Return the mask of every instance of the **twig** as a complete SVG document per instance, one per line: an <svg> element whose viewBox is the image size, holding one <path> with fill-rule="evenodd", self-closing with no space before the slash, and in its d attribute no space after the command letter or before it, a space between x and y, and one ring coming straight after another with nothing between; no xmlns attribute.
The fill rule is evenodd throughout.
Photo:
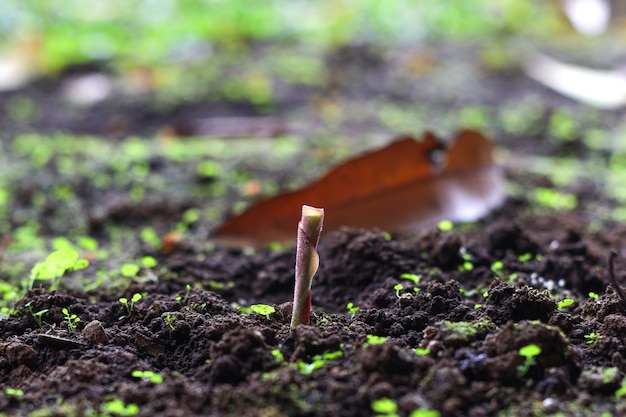
<svg viewBox="0 0 626 417"><path fill-rule="evenodd" d="M607 260L608 273L615 291L616 291L622 301L622 305L626 307L626 296L621 288L617 282L614 272L614 264L615 258L619 255L614 249L610 249L608 253Z"/></svg>

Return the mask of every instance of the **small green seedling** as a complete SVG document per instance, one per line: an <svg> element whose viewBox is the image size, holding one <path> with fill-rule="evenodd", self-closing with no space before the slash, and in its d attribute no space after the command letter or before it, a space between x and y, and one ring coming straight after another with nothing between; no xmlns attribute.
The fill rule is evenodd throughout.
<svg viewBox="0 0 626 417"><path fill-rule="evenodd" d="M167 313L164 317L164 319L165 323L169 326L172 331L176 331L176 327L174 326L174 322L178 319L174 316L173 316L169 313Z"/></svg>
<svg viewBox="0 0 626 417"><path fill-rule="evenodd" d="M454 226L452 221L448 220L441 220L438 224L438 229L443 232L447 232L452 230Z"/></svg>
<svg viewBox="0 0 626 417"><path fill-rule="evenodd" d="M389 398L384 397L379 399L375 400L371 403L371 409L376 413L375 416L378 417L398 417L397 413L398 409L397 405L395 401Z"/></svg>
<svg viewBox="0 0 626 417"><path fill-rule="evenodd" d="M357 306L352 302L348 302L350 303L347 303L346 307L351 317L354 317L356 314L360 309L361 308Z"/></svg>
<svg viewBox="0 0 626 417"><path fill-rule="evenodd" d="M80 270L88 267L89 263L86 259L80 259L78 252L70 248L64 248L52 252L45 260L34 265L30 273L29 284L29 288L32 289L35 281L40 280L52 280L50 290L56 290L60 288L61 280L65 273L72 271Z"/></svg>
<svg viewBox="0 0 626 417"><path fill-rule="evenodd" d="M310 319L311 303L311 288L312 280L319 266L319 257L316 248L322 228L324 216L324 209L303 205L301 219L298 225L296 256L294 297L291 324L292 329L301 324L308 324Z"/></svg>
<svg viewBox="0 0 626 417"><path fill-rule="evenodd" d="M589 298L592 299L597 300L599 299L599 295L597 293L593 292L589 292L588 295Z"/></svg>
<svg viewBox="0 0 626 417"><path fill-rule="evenodd" d="M414 349L414 353L419 356L423 356L428 355L431 353L430 349L426 348L421 348L417 347L419 348Z"/></svg>
<svg viewBox="0 0 626 417"><path fill-rule="evenodd" d="M148 381L154 384L159 384L163 381L163 377L159 374L152 371L147 370L145 371L139 370L135 370L131 373L132 377L133 377L141 379L145 381Z"/></svg>
<svg viewBox="0 0 626 417"><path fill-rule="evenodd" d="M404 289L402 284L401 283L397 283L399 284L394 285L393 289L395 290L396 296L397 298L401 298L401 296L400 292Z"/></svg>
<svg viewBox="0 0 626 417"><path fill-rule="evenodd" d="M133 416L138 414L140 410L139 405L132 403L126 404L120 399L112 399L102 404L102 412L114 415L125 416Z"/></svg>
<svg viewBox="0 0 626 417"><path fill-rule="evenodd" d="M71 332L75 331L77 326L80 321L80 319L76 314L70 313L68 309L63 307L62 312L68 324L68 328Z"/></svg>
<svg viewBox="0 0 626 417"><path fill-rule="evenodd" d="M419 284L420 280L421 280L421 276L416 274L408 273L404 273L400 275L400 279L405 280L411 281L412 283L416 285Z"/></svg>
<svg viewBox="0 0 626 417"><path fill-rule="evenodd" d="M43 325L42 316L50 310L48 309L43 309L36 312L33 311L32 301L31 301L26 304L25 304L34 320L40 329L43 329Z"/></svg>
<svg viewBox="0 0 626 417"><path fill-rule="evenodd" d="M120 274L125 277L130 278L136 277L140 270L140 268L137 264L131 263L125 263L121 266L120 270Z"/></svg>
<svg viewBox="0 0 626 417"><path fill-rule="evenodd" d="M615 395L618 398L622 398L622 397L626 396L626 377L624 377L621 382L621 387L616 390Z"/></svg>
<svg viewBox="0 0 626 417"><path fill-rule="evenodd" d="M270 320L270 315L274 313L275 313L275 308L269 305L263 304L257 304L249 306L251 307L249 308L254 312L258 314L262 315L266 317L266 319Z"/></svg>
<svg viewBox="0 0 626 417"><path fill-rule="evenodd" d="M592 333L586 334L585 333L584 338L587 339L586 344L591 345L593 345L601 336L600 334L595 332L590 332Z"/></svg>
<svg viewBox="0 0 626 417"><path fill-rule="evenodd" d="M13 396L21 399L24 395L24 392L22 391L24 390L7 387L4 391L6 395Z"/></svg>
<svg viewBox="0 0 626 417"><path fill-rule="evenodd" d="M271 354L277 363L283 363L284 361L284 356L280 350L276 348L271 350Z"/></svg>
<svg viewBox="0 0 626 417"><path fill-rule="evenodd" d="M344 355L341 350L336 350L338 351L326 352L320 355L316 355L312 358L312 362L308 363L301 361L297 362L297 366L301 373L305 375L309 375L315 370L322 368L325 364L338 358Z"/></svg>
<svg viewBox="0 0 626 417"><path fill-rule="evenodd" d="M191 286L190 284L186 284L185 289L185 293L184 297L179 295L179 296L176 297L176 301L180 301L185 304L186 304L187 301L189 297L191 290Z"/></svg>
<svg viewBox="0 0 626 417"><path fill-rule="evenodd" d="M387 337L369 334L366 335L367 341L364 345L365 346L381 344L385 343L387 341Z"/></svg>
<svg viewBox="0 0 626 417"><path fill-rule="evenodd" d="M529 344L519 349L519 354L525 358L525 363L517 367L518 375L520 378L526 375L531 366L536 364L535 358L543 351L538 345L534 344Z"/></svg>
<svg viewBox="0 0 626 417"><path fill-rule="evenodd" d="M129 318L132 314L134 308L134 304L139 301L142 297L141 293L136 293L132 296L130 301L125 297L120 298L119 301L125 308L127 312L127 315L119 318Z"/></svg>
<svg viewBox="0 0 626 417"><path fill-rule="evenodd" d="M575 302L573 299L569 298L562 299L564 300L559 301L557 306L559 310L560 310L567 307L571 305Z"/></svg>

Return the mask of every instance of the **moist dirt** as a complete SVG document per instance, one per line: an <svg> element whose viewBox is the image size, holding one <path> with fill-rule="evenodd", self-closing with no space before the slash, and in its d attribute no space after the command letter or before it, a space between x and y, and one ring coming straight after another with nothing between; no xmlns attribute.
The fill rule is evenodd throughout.
<svg viewBox="0 0 626 417"><path fill-rule="evenodd" d="M604 190L593 181L571 190L582 204L571 210L536 210L530 190L552 184L549 179L512 163L505 168L510 184L521 184L530 191L509 197L503 206L484 219L444 230L434 226L412 234L392 235L380 230L345 229L323 233L319 244L320 266L313 284L313 312L310 324L290 329L295 247L249 250L208 245L210 231L197 240L183 241L167 254L147 249L142 254L154 256L161 267L155 279L100 291L34 288L15 304L15 313L0 321L0 412L4 415L277 416L408 416L416 410L437 410L443 416L625 415L626 405L616 394L626 374L626 306L609 284L606 261L609 249L622 250L626 227L617 222L591 223L590 202L602 199ZM110 204L89 226L94 234L109 223L152 225L156 229L171 216L198 202L164 204L167 196L132 206ZM555 142L541 129L532 133L504 134L495 140L502 147L525 156L565 154L583 158L591 151L578 140ZM515 95L507 85L520 85L518 92L534 88L550 103L561 99L534 86L519 73L493 73L494 82L487 101L508 100ZM127 111L129 133L142 134L168 118L143 111ZM66 113L46 118L29 129L85 133ZM332 61L338 79L348 85L355 58L375 59L357 51L347 60ZM234 114L250 115L248 107L226 102L213 107L232 109ZM243 307L258 304L271 305L276 311L266 316ZM380 399L391 398L396 408L388 412L374 411ZM614 267L620 283L626 275L626 263L618 258ZM50 89L34 86L24 93L37 99ZM372 69L382 76L392 68L376 59ZM519 350L534 344L541 352L526 359ZM73 329L63 310L67 308L81 319ZM89 133L107 134L101 117ZM81 124L94 119L97 108L85 111ZM162 377L155 379L134 371L150 371ZM32 313L47 310L40 324ZM20 126L4 122L13 132L20 133ZM370 85L360 85L362 94L370 95ZM365 132L367 123L351 127ZM130 306L134 293L143 296ZM301 175L295 170L282 175Z"/></svg>

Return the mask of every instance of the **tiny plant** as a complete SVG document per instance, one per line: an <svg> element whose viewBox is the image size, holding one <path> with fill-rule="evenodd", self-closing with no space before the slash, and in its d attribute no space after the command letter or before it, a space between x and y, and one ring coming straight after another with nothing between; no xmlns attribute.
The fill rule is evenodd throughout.
<svg viewBox="0 0 626 417"><path fill-rule="evenodd" d="M186 303L189 297L191 290L191 285L189 284L188 283L185 287L185 293L184 297L179 295L179 296L176 297L176 301L180 301L184 303Z"/></svg>
<svg viewBox="0 0 626 417"><path fill-rule="evenodd" d="M367 341L364 346L371 345L382 344L386 342L387 338L383 336L379 336L370 334L367 334L366 337L367 337Z"/></svg>
<svg viewBox="0 0 626 417"><path fill-rule="evenodd" d="M281 363L284 362L284 356L280 350L276 348L271 350L271 354L277 363Z"/></svg>
<svg viewBox="0 0 626 417"><path fill-rule="evenodd" d="M371 409L376 413L376 417L396 417L398 416L397 412L398 408L396 402L389 398L384 397L379 399L375 400L371 403Z"/></svg>
<svg viewBox="0 0 626 417"><path fill-rule="evenodd" d="M269 305L263 304L257 304L249 306L251 310L256 313L264 316L269 320L271 314L275 313L275 308Z"/></svg>
<svg viewBox="0 0 626 417"><path fill-rule="evenodd" d="M6 395L13 396L18 398L22 398L24 394L23 390L7 387L4 391Z"/></svg>
<svg viewBox="0 0 626 417"><path fill-rule="evenodd" d="M421 280L421 276L416 274L408 273L404 273L400 275L400 279L405 280L411 281L412 283L416 285L419 284L420 280Z"/></svg>
<svg viewBox="0 0 626 417"><path fill-rule="evenodd" d="M62 312L66 321L68 325L68 329L73 332L74 331L75 331L77 326L80 321L80 319L76 314L72 313L70 313L68 309L63 307Z"/></svg>
<svg viewBox="0 0 626 417"><path fill-rule="evenodd" d="M301 373L305 375L310 375L313 371L321 368L329 362L339 358L344 355L341 350L336 350L338 351L326 352L320 355L316 355L312 358L312 362L308 363L301 361L297 362L297 366Z"/></svg>
<svg viewBox="0 0 626 417"><path fill-rule="evenodd" d="M583 335L586 340L586 344L591 345L593 345L601 336L600 334L595 332L592 332L588 334Z"/></svg>
<svg viewBox="0 0 626 417"><path fill-rule="evenodd" d="M35 281L40 280L52 280L50 290L57 290L61 283L61 279L67 272L79 270L86 268L90 263L85 259L80 259L78 252L70 248L63 248L50 253L45 260L34 265L30 273L29 288L33 287Z"/></svg>
<svg viewBox="0 0 626 417"><path fill-rule="evenodd" d="M419 347L414 350L414 353L419 356L423 356L427 355L431 353L430 349L426 348L421 348Z"/></svg>
<svg viewBox="0 0 626 417"><path fill-rule="evenodd" d="M324 209L303 205L301 219L298 226L296 256L294 298L291 324L291 328L295 328L298 324L308 324L310 319L311 301L311 286L312 280L319 266L319 258L316 248L322 228L324 216Z"/></svg>
<svg viewBox="0 0 626 417"><path fill-rule="evenodd" d="M134 308L134 304L139 301L142 297L141 293L136 293L131 297L130 301L125 297L120 298L119 301L125 308L127 312L126 318L129 318L132 314Z"/></svg>
<svg viewBox="0 0 626 417"><path fill-rule="evenodd" d="M396 296L397 298L401 298L401 294L399 293L403 290L403 286L401 283L397 283L399 284L394 285L393 289L395 290Z"/></svg>
<svg viewBox="0 0 626 417"><path fill-rule="evenodd" d="M626 378L623 378L621 384L620 388L617 389L615 393L615 395L618 399L619 398L626 396Z"/></svg>
<svg viewBox="0 0 626 417"><path fill-rule="evenodd" d="M43 329L43 326L42 317L45 313L49 311L48 309L43 309L36 312L33 311L32 301L31 301L26 304L25 304L34 320L40 329Z"/></svg>
<svg viewBox="0 0 626 417"><path fill-rule="evenodd" d="M176 331L176 326L175 328L174 322L178 319L174 316L173 316L169 313L167 313L164 317L164 319L165 323L169 326L172 331Z"/></svg>
<svg viewBox="0 0 626 417"><path fill-rule="evenodd" d="M574 302L574 300L570 298L566 298L560 301L559 301L557 306L559 310L560 310L569 306L573 304Z"/></svg>
<svg viewBox="0 0 626 417"><path fill-rule="evenodd" d="M519 354L525 358L525 362L517 368L518 374L520 378L526 375L531 366L536 364L535 358L540 354L542 350L538 345L534 344L529 344L519 349Z"/></svg>
<svg viewBox="0 0 626 417"><path fill-rule="evenodd" d="M361 308L357 306L352 302L348 302L350 303L347 303L346 307L351 317L354 317L356 314L360 309Z"/></svg>
<svg viewBox="0 0 626 417"><path fill-rule="evenodd" d="M152 371L146 370L147 371L138 370L134 370L131 374L133 377L141 379L145 381L148 381L154 384L159 384L163 381L163 377L159 374Z"/></svg>
<svg viewBox="0 0 626 417"><path fill-rule="evenodd" d="M133 403L125 404L123 400L119 399L112 399L102 404L102 411L110 414L122 416L132 416L136 415L140 412L139 406Z"/></svg>
<svg viewBox="0 0 626 417"><path fill-rule="evenodd" d="M597 293L593 292L589 292L588 295L588 297L592 299L597 300L599 299L599 295Z"/></svg>

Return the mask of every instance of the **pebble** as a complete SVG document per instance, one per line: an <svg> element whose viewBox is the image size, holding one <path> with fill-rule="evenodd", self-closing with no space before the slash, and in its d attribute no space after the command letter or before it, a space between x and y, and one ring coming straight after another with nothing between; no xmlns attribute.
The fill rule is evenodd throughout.
<svg viewBox="0 0 626 417"><path fill-rule="evenodd" d="M82 332L82 337L88 342L94 345L103 344L108 344L108 338L100 321L94 320L87 324L84 328Z"/></svg>

